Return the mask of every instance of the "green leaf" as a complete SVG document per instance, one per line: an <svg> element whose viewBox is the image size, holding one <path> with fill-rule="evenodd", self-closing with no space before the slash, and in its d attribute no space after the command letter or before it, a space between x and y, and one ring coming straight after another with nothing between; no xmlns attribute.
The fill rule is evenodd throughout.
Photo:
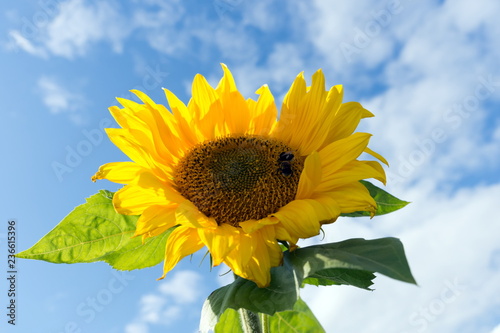
<svg viewBox="0 0 500 333"><path fill-rule="evenodd" d="M132 238L135 231L138 216L130 216L118 214L114 209L112 202L113 193L102 189L100 192L88 198L86 203L77 207L69 214L52 230L41 239L31 248L15 255L20 258L43 260L54 263L80 263L100 261L105 261L116 269L129 270L154 266L163 260L166 241L172 229L158 236L147 239L143 245L141 237Z"/></svg>
<svg viewBox="0 0 500 333"><path fill-rule="evenodd" d="M371 290L369 287L373 284L372 280L376 277L374 274L368 271L357 270L351 269L346 269L338 268L336 269L330 269L322 270L304 279L303 284L308 284L317 286L324 285L350 285L358 287L367 290Z"/></svg>
<svg viewBox="0 0 500 333"><path fill-rule="evenodd" d="M269 317L269 332L278 333L287 333L292 332L299 333L320 333L325 332L321 325L307 305L302 299L298 299L294 305L292 310L289 310L275 313L274 315ZM244 333L241 327L240 319L240 315L238 311L229 308L225 310L214 329L214 333L223 333L227 332L236 333Z"/></svg>
<svg viewBox="0 0 500 333"><path fill-rule="evenodd" d="M409 283L416 284L411 272L407 261L402 243L396 238L389 237L385 238L370 240L360 239L351 239L340 242L300 248L289 254L291 264L296 270L298 276L308 277L328 269L344 269L357 270L380 273L394 279Z"/></svg>
<svg viewBox="0 0 500 333"><path fill-rule="evenodd" d="M377 204L377 209L375 213L375 216L387 214L393 212L402 208L409 204L409 202L401 200L392 195L380 188L366 181L361 181L362 184L369 190L370 194L374 199ZM360 212L346 213L341 214L341 216L352 217L371 216L370 212L362 211L358 211Z"/></svg>
<svg viewBox="0 0 500 333"><path fill-rule="evenodd" d="M94 261L104 261L111 265L114 268L120 270L128 270L139 269L154 266L163 261L165 257L165 248L167 240L174 228L170 228L165 232L155 237L148 238L143 244L140 237L131 239L124 246L97 259Z"/></svg>
<svg viewBox="0 0 500 333"><path fill-rule="evenodd" d="M228 308L221 316L216 326L215 325L214 333L224 333L228 332L235 333L244 333L242 329L240 321L240 317L238 311Z"/></svg>
<svg viewBox="0 0 500 333"><path fill-rule="evenodd" d="M254 282L239 277L232 283L216 290L205 301L202 312L202 319L200 328L207 330L215 326L219 317L229 308L236 309L243 308L258 313L273 315L278 312L292 309L299 296L299 289L305 279L311 277L319 284L328 280L338 284L348 284L367 289L371 284L374 271L398 280L410 283L415 283L406 259L402 244L397 238L383 238L374 240L352 239L341 242L300 248L291 253L284 251L283 266L271 268L271 284L265 288L258 288Z"/></svg>
<svg viewBox="0 0 500 333"><path fill-rule="evenodd" d="M222 313L228 308L232 308L236 310L242 308L258 313L263 313L271 315L278 311L282 311L291 309L298 298L300 285L302 278L299 282L294 270L286 258L286 251L283 266L273 267L271 270L271 282L269 286L264 288L260 288L252 281L237 277L234 282L218 289L211 293L203 305L202 314L201 327L214 327Z"/></svg>
<svg viewBox="0 0 500 333"><path fill-rule="evenodd" d="M270 317L270 332L277 333L323 333L325 331L313 313L302 299L298 299L292 310L278 312L274 315Z"/></svg>

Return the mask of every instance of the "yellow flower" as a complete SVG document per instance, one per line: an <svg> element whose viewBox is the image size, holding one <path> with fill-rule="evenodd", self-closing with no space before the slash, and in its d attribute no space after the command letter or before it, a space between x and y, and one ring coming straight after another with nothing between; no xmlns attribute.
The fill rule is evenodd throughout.
<svg viewBox="0 0 500 333"><path fill-rule="evenodd" d="M135 236L142 235L143 239L161 234L176 225L166 244L163 278L182 258L207 246L214 266L224 262L239 276L254 281L260 288L270 284L270 268L281 264L282 252L277 240L288 242L294 249L299 238L308 238L318 234L322 224L334 222L340 214L358 211L375 211L376 203L359 180L373 178L385 182L385 174L379 162L356 160L365 151L385 163L384 159L367 147L371 134L354 132L361 118L374 116L357 102L342 103L343 86L337 85L326 91L324 74L319 69L312 77L312 85L308 88L302 73L297 76L284 100L279 118L273 97L266 84L257 90L258 100L243 99L228 68L222 64L224 75L215 90L200 74L195 76L192 87L192 97L187 106L170 91L165 90L170 110L139 91L133 91L144 104L118 98L123 108L111 107L110 111L122 129L107 129L108 137L134 162L116 162L103 165L93 178L127 184L114 195L113 203L118 214L139 215Z"/></svg>

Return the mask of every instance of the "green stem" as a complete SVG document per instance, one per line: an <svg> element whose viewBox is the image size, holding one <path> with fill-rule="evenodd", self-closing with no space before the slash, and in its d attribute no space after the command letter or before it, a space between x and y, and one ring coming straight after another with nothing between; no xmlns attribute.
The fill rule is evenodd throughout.
<svg viewBox="0 0 500 333"><path fill-rule="evenodd" d="M240 318L240 322L244 333L263 333L261 328L260 325L261 324L258 315L251 311L242 308L238 310Z"/></svg>
<svg viewBox="0 0 500 333"><path fill-rule="evenodd" d="M269 333L269 316L261 313L257 314L249 310L241 308L238 310L241 326L244 333ZM237 279L237 275L233 273L235 280Z"/></svg>
<svg viewBox="0 0 500 333"><path fill-rule="evenodd" d="M263 313L259 313L260 317L260 321L262 326L262 332L265 333L270 333L270 319L269 315Z"/></svg>

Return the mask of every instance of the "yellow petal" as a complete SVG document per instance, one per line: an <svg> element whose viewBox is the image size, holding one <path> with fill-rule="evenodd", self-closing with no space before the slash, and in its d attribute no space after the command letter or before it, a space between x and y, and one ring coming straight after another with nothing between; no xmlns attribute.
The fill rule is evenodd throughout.
<svg viewBox="0 0 500 333"><path fill-rule="evenodd" d="M126 184L130 184L134 183L141 173L149 170L133 162L112 162L101 166L96 174L92 177L92 181L96 181L98 179L106 179L113 182L117 183Z"/></svg>
<svg viewBox="0 0 500 333"><path fill-rule="evenodd" d="M145 103L144 108L149 112L144 112L146 117L145 121L149 124L149 131L158 155L162 158L167 159L169 163L177 161L173 160L171 155L178 157L183 156L183 151L189 147L180 135L175 116L162 105L154 103L147 95L137 90L131 90Z"/></svg>
<svg viewBox="0 0 500 333"><path fill-rule="evenodd" d="M330 143L347 137L352 134L359 124L359 123L362 118L373 117L374 115L370 112L362 107L360 103L356 102L348 102L341 105L332 122L330 131L328 137L325 141L325 145Z"/></svg>
<svg viewBox="0 0 500 333"><path fill-rule="evenodd" d="M245 233L251 233L264 227L270 225L274 225L280 222L279 221L279 220L273 217L269 217L258 220L250 220L242 222L239 223L239 225Z"/></svg>
<svg viewBox="0 0 500 333"><path fill-rule="evenodd" d="M159 279L163 279L170 270L175 267L180 260L186 256L194 253L201 249L204 245L200 239L197 230L189 227L180 226L173 231L168 238L166 246L163 273L162 277Z"/></svg>
<svg viewBox="0 0 500 333"><path fill-rule="evenodd" d="M206 140L211 140L215 138L216 134L216 129L221 127L224 119L223 106L219 94L207 81L202 75L197 74L193 82L192 91L193 96L188 106L191 112L195 114L195 124L197 128L203 135Z"/></svg>
<svg viewBox="0 0 500 333"><path fill-rule="evenodd" d="M247 103L241 94L237 91L231 91L222 93L221 98L223 109L225 122L229 131L229 133L238 135L239 134L241 135L249 133L249 128L252 117L249 107Z"/></svg>
<svg viewBox="0 0 500 333"><path fill-rule="evenodd" d="M158 195L156 191L142 188L142 187L134 185L126 185L115 193L113 197L113 202L115 209L119 214L130 215L140 215L149 207L155 205L165 205L169 203L164 197Z"/></svg>
<svg viewBox="0 0 500 333"><path fill-rule="evenodd" d="M294 237L303 238L307 238L315 236L319 233L320 225L318 216L314 206L312 204L313 200L294 200L283 207L277 212L272 215L278 218L286 230Z"/></svg>
<svg viewBox="0 0 500 333"><path fill-rule="evenodd" d="M340 207L338 203L331 197L327 195L322 194L317 194L312 197L318 204L316 211L321 224L330 223L334 222L342 212Z"/></svg>
<svg viewBox="0 0 500 333"><path fill-rule="evenodd" d="M243 232L239 231L237 234L236 242L236 246L226 255L224 262L232 269L234 273L240 276L244 277L245 272L245 268L250 260L253 254L254 246L252 238L247 234ZM253 235L257 235L258 231L252 234Z"/></svg>
<svg viewBox="0 0 500 333"><path fill-rule="evenodd" d="M357 160L349 163L339 170L334 173L324 177L322 182L316 189L317 192L327 192L350 183L365 179L373 178L385 183L385 172L377 161L357 161Z"/></svg>
<svg viewBox="0 0 500 333"><path fill-rule="evenodd" d="M218 94L215 90L201 74L197 74L193 80L192 89L192 101L198 105L199 109L199 113L197 116L197 120L203 119L208 112L211 105L218 100Z"/></svg>
<svg viewBox="0 0 500 333"><path fill-rule="evenodd" d="M198 228L198 234L203 243L207 246L212 256L212 260L213 266L219 265L224 259L229 252L233 250L237 243L239 236L239 231L234 227L227 224L223 224L216 228Z"/></svg>
<svg viewBox="0 0 500 333"><path fill-rule="evenodd" d="M137 221L136 232L135 230L134 236L144 235L146 238L155 236L176 225L175 212L178 205L176 204L162 206L158 205L151 206L144 210L144 211Z"/></svg>
<svg viewBox="0 0 500 333"><path fill-rule="evenodd" d="M316 152L312 152L306 159L304 163L304 168L302 171L299 182L296 197L296 199L305 199L310 198L316 187L321 183L322 173L320 155Z"/></svg>
<svg viewBox="0 0 500 333"><path fill-rule="evenodd" d="M216 228L217 224L213 218L209 218L199 211L195 205L189 200L184 200L179 206L176 211L176 218L178 223L193 228Z"/></svg>
<svg viewBox="0 0 500 333"><path fill-rule="evenodd" d="M324 76L320 70L313 75L313 80L312 85L308 91L305 85L305 81L302 73L298 76L286 96L283 104L279 122L276 128L282 130L278 133L275 129L275 135L279 138L293 146L300 148L301 154L308 155L322 142L318 142L317 131L323 116L322 107L325 101Z"/></svg>
<svg viewBox="0 0 500 333"><path fill-rule="evenodd" d="M231 72L225 64L221 63L221 66L223 70L224 74L218 85L216 89L219 94L230 92L237 91L237 89L233 76Z"/></svg>
<svg viewBox="0 0 500 333"><path fill-rule="evenodd" d="M328 93L326 98L326 102L321 113L321 117L318 121L319 124L315 130L316 138L314 144L311 148L315 150L319 150L331 142L327 141L332 131L335 131L335 121L340 107L342 103L343 95L343 89L342 85L337 85L332 87Z"/></svg>
<svg viewBox="0 0 500 333"><path fill-rule="evenodd" d="M137 180L135 185L127 185L116 192L113 198L113 203L116 211L121 214L128 215L139 215L150 206L157 205L168 205L173 203L180 204L186 200L175 190L163 184L159 179L149 172L143 172Z"/></svg>
<svg viewBox="0 0 500 333"><path fill-rule="evenodd" d="M257 231L251 234L240 233L240 240L238 244L227 256L225 262L233 271L237 275L253 281L261 288L268 286L270 282L270 268L280 264L282 257L282 251L275 239L274 226L268 226Z"/></svg>
<svg viewBox="0 0 500 333"><path fill-rule="evenodd" d="M282 113L279 121L272 134L293 146L298 147L303 155L307 155L325 146L324 142L328 137L333 125L336 113L342 100L342 86L333 86L328 93L325 90L325 80L322 71L318 70L312 77L312 86L304 91L303 77L298 77L294 84L285 98L282 108Z"/></svg>
<svg viewBox="0 0 500 333"><path fill-rule="evenodd" d="M298 240L299 237L295 235L291 235L287 229L283 225L279 224L278 224L274 226L276 237L276 239L289 242L291 244L295 244L299 241Z"/></svg>
<svg viewBox="0 0 500 333"><path fill-rule="evenodd" d="M170 91L166 89L164 89L167 99L174 116L176 120L177 127L177 131L179 135L185 143L187 147L191 147L200 142L204 140L205 137L197 136L193 124L193 116L187 107L182 101L177 98L177 96Z"/></svg>
<svg viewBox="0 0 500 333"><path fill-rule="evenodd" d="M337 188L333 191L321 194L327 196L328 196L335 200L338 204L340 208L342 213L350 213L358 211L365 211L374 212L376 209L376 203L374 199L370 196L369 192L364 185L359 182L354 182Z"/></svg>
<svg viewBox="0 0 500 333"><path fill-rule="evenodd" d="M275 125L278 112L275 103L274 98L267 85L264 85L255 92L260 95L257 101L249 99L247 100L247 104L250 110L252 116L249 128L249 134L260 135L269 135L272 129Z"/></svg>
<svg viewBox="0 0 500 333"><path fill-rule="evenodd" d="M155 167L155 163L151 159L151 157L148 152L129 135L127 135L127 132L122 129L107 128L106 132L111 141L124 153L131 159L138 164L144 167Z"/></svg>
<svg viewBox="0 0 500 333"><path fill-rule="evenodd" d="M366 147L364 151L365 152L371 155L379 160L388 166L389 166L389 164L387 160L384 157L370 149L371 148Z"/></svg>
<svg viewBox="0 0 500 333"><path fill-rule="evenodd" d="M356 159L364 151L368 144L371 134L363 133L356 133L348 137L334 142L322 149L319 153L321 161L323 173L323 179L325 179L334 173L348 163Z"/></svg>
<svg viewBox="0 0 500 333"><path fill-rule="evenodd" d="M272 135L281 140L287 143L291 143L294 135L300 130L299 108L302 100L306 93L306 84L303 73L302 71L296 78L284 98L280 113L279 120L273 129Z"/></svg>
<svg viewBox="0 0 500 333"><path fill-rule="evenodd" d="M135 141L155 155L155 157L159 157L163 159L168 158L172 155L179 156L179 147L184 147L185 145L178 137L175 132L176 125L173 115L162 105L155 104L148 96L141 92L136 90L131 90L146 104L139 104L129 100L118 98L119 102L126 107L122 110L115 107L109 108L112 115L123 128L128 130L127 135L133 137Z"/></svg>

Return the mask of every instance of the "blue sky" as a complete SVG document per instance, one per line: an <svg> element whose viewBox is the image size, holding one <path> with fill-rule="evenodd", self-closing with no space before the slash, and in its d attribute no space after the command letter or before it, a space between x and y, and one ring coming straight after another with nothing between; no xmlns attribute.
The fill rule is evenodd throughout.
<svg viewBox="0 0 500 333"><path fill-rule="evenodd" d="M364 122L360 129L374 134L370 146L390 161L388 190L413 204L394 214L373 219L343 219L325 228L326 238L303 241L302 245L359 237L370 238L393 236L402 239L419 288L378 276L373 293L348 287L306 288L302 294L328 332L377 332L400 333L427 332L500 332L500 226L496 211L500 197L500 87L499 2L494 0L417 1L286 1L217 0L213 1L123 1L43 0L0 3L0 86L2 125L0 145L2 153L0 250L6 254L5 236L7 219L17 219L19 250L25 250L56 225L67 213L101 188L116 190L118 185L103 181L94 184L89 179L101 164L127 158L104 137L102 127L115 127L106 108L116 103L114 97L131 97L129 90L137 87L161 104L164 98L161 86L171 90L187 103L193 76L199 72L215 83L221 75L220 62L226 63L234 73L239 88L248 98L265 82L279 101L298 72L305 71L307 77L322 67L329 85L344 84L346 101L360 101L377 116ZM1 332L124 332L129 333L196 332L202 303L211 290L228 282L224 267L211 270L200 254L184 261L160 283L161 266L120 274L104 263L61 265L26 260L18 262L18 326L8 326L2 313ZM0 283L0 302L5 303L6 280Z"/></svg>

